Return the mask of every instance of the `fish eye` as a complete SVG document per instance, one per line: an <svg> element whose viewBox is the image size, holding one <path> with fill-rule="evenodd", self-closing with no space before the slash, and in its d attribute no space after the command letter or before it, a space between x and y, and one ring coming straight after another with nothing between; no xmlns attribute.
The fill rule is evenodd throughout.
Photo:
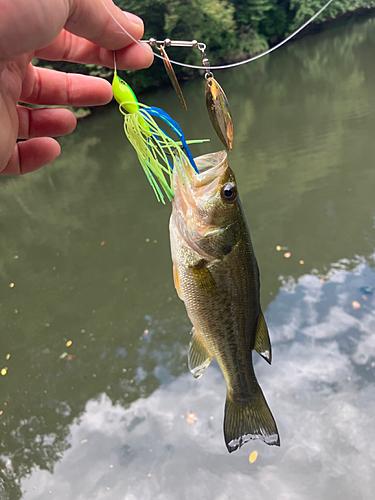
<svg viewBox="0 0 375 500"><path fill-rule="evenodd" d="M236 201L237 196L237 192L236 187L233 183L229 182L223 186L221 193L222 197L225 201L232 202Z"/></svg>

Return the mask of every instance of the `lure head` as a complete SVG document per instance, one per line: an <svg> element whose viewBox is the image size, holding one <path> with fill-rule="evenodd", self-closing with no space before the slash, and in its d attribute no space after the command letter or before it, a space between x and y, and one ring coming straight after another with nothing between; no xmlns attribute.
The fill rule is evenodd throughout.
<svg viewBox="0 0 375 500"><path fill-rule="evenodd" d="M115 70L112 84L113 94L115 99L126 112L130 113L134 113L139 110L138 101L133 91L129 85L117 75L117 73Z"/></svg>

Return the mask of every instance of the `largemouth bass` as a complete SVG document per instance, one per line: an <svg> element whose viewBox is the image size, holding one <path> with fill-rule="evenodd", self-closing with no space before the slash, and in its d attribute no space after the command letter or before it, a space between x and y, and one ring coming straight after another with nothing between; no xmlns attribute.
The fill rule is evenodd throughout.
<svg viewBox="0 0 375 500"><path fill-rule="evenodd" d="M188 315L193 325L192 336L189 347L189 369L195 378L201 377L213 358L217 359L227 384L224 423L224 438L229 452L234 451L251 439L260 439L270 445L280 445L280 440L276 424L255 376L252 359L252 351L256 350L265 360L271 363L271 346L267 327L261 310L259 291L259 272L250 237L238 195L235 177L227 161L227 153L223 151L195 158L200 175L196 173L186 164L186 170L192 181L187 180L185 172L181 176L175 167L173 177L174 197L170 222L170 233L174 283L179 297L184 301Z"/></svg>

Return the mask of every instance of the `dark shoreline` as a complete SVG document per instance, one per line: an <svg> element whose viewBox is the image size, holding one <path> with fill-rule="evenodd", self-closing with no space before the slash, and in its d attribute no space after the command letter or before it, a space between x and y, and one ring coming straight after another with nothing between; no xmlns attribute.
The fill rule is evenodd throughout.
<svg viewBox="0 0 375 500"><path fill-rule="evenodd" d="M343 13L336 17L332 19L328 19L322 22L318 23L312 23L299 33L294 39L297 40L309 35L318 33L328 28L333 25L347 20L353 18L359 19L368 17L369 18L375 16L375 7L362 7L357 10Z"/></svg>
<svg viewBox="0 0 375 500"><path fill-rule="evenodd" d="M334 26L354 18L359 19L363 19L370 18L375 16L375 7L363 7L353 11L343 13L333 19L329 19L318 23L314 22L310 24L294 37L287 43L293 43L306 37L320 33ZM244 53L236 57L221 58L216 61L214 65L228 64L257 55L254 53ZM81 115L76 115L79 122L83 119L99 113L106 108L102 106L87 108L87 113L82 112L82 108L80 109ZM201 76L202 70L194 70L189 74L179 75L179 81L184 82L193 80ZM151 90L160 88L161 84L159 85L155 85L139 92L140 97L141 95ZM271 48L279 43L287 37L284 37L276 40L274 44L269 47ZM114 100L107 105L117 105Z"/></svg>

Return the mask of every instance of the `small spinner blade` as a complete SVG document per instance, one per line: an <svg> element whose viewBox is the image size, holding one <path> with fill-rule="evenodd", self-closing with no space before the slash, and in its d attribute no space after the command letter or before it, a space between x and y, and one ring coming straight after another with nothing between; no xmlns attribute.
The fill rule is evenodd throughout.
<svg viewBox="0 0 375 500"><path fill-rule="evenodd" d="M181 103L185 110L187 110L187 106L181 89L176 76L169 58L163 46L160 46L160 50L161 54L164 59L163 60L166 71L175 91Z"/></svg>
<svg viewBox="0 0 375 500"><path fill-rule="evenodd" d="M206 83L206 91L205 89L206 104L209 116L213 126L218 136L228 151L232 151L233 145L233 121L228 100L223 90L217 81L212 77L208 77Z"/></svg>

